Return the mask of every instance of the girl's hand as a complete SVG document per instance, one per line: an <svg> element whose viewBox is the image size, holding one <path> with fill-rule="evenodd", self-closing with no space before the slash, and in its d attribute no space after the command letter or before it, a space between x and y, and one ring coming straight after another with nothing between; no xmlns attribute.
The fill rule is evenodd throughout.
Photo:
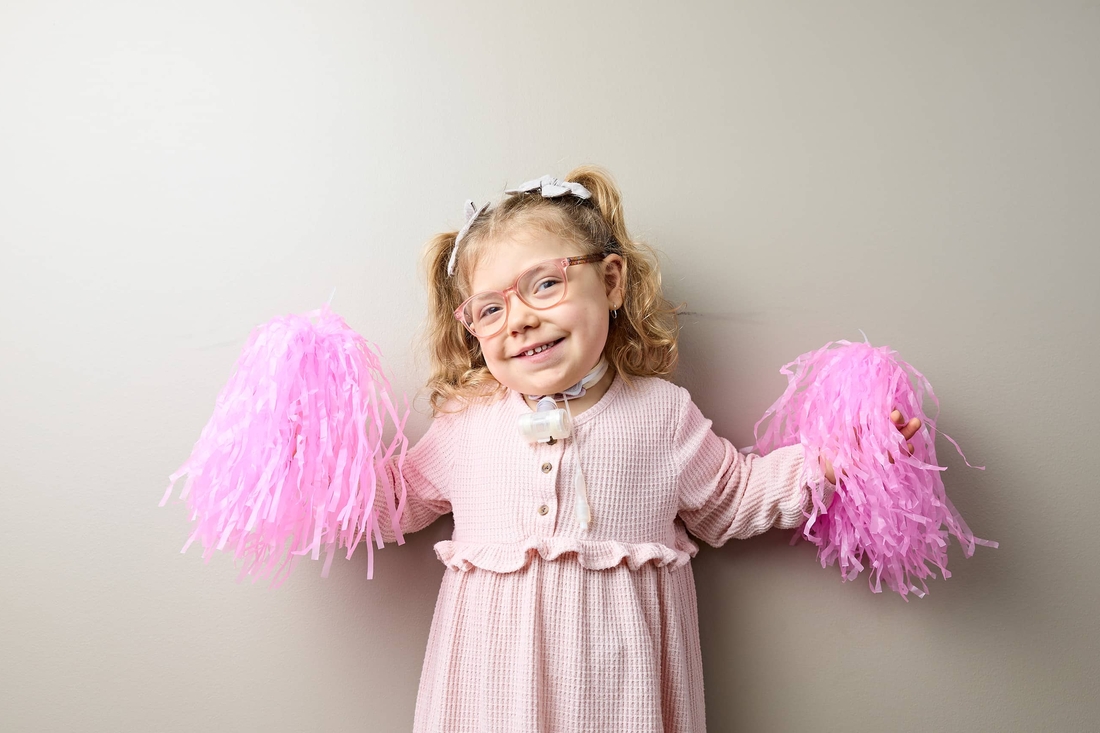
<svg viewBox="0 0 1100 733"><path fill-rule="evenodd" d="M921 420L915 417L906 421L903 415L899 410L895 409L890 415L891 420L902 434L903 438L907 441L919 430L922 424ZM836 485L836 478L832 464L829 459L823 457L825 478L832 484ZM908 454L912 455L914 449L913 444L906 442ZM891 455L889 459L892 464L894 459Z"/></svg>

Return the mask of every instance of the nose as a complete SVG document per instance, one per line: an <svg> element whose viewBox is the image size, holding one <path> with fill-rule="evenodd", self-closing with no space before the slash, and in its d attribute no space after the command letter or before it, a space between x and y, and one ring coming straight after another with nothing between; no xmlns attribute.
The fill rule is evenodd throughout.
<svg viewBox="0 0 1100 733"><path fill-rule="evenodd" d="M509 297L507 330L512 334L518 334L525 330L539 325L537 311L526 304L517 296L515 292L511 292L505 297Z"/></svg>

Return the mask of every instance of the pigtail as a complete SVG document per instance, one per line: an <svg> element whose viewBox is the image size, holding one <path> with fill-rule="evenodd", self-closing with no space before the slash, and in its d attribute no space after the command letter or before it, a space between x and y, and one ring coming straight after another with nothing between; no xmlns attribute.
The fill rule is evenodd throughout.
<svg viewBox="0 0 1100 733"><path fill-rule="evenodd" d="M609 173L603 169L595 166L581 166L570 172L565 180L582 184L593 195L589 201L598 211L609 229L615 243L622 244L630 241L626 227L620 193ZM609 247L610 251L620 252Z"/></svg>
<svg viewBox="0 0 1100 733"><path fill-rule="evenodd" d="M500 386L488 372L478 342L454 317L454 312L464 299L460 284L461 269L452 276L447 271L457 232L436 234L425 246L424 263L428 294L428 319L426 335L431 368L431 375L426 386L429 392L429 399L434 415L454 410L444 406L456 398L460 400L475 394L489 394Z"/></svg>
<svg viewBox="0 0 1100 733"><path fill-rule="evenodd" d="M609 174L597 166L581 166L566 175L566 180L579 183L591 192L592 197L584 208L598 214L600 222L587 226L589 239L597 245L601 237L605 239L604 251L622 255L624 262L624 300L618 317L612 320L605 355L623 376L649 376L668 377L674 371L678 358L676 313L679 309L663 296L656 252L649 245L631 238L626 227L620 191Z"/></svg>

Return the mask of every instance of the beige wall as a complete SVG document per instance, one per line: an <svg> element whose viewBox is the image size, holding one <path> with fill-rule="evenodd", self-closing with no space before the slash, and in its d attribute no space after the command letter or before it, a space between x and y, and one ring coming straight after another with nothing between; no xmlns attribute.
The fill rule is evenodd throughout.
<svg viewBox="0 0 1100 733"><path fill-rule="evenodd" d="M664 251L667 289L694 312L683 320L683 367L678 377L723 434L743 446L757 417L784 386L777 367L807 349L864 332L926 371L943 402L942 425L986 471L972 471L941 441L950 494L977 534L1003 543L968 560L952 551L953 578L909 605L817 567L811 546L788 547L783 532L702 553L696 562L711 731L1084 731L1098 718L1097 420L1100 71L1100 7L1095 3L425 3L320 2L56 3L9 0L0 6L0 573L0 728L6 731L396 731L410 728L418 674L441 570L430 546L450 532L444 521L379 556L376 580L365 581L365 554L338 564L327 581L305 564L282 591L235 581L231 562L177 554L187 532L183 507L156 508L168 474L184 460L250 328L274 315L317 307L336 286L335 308L383 349L400 388L413 393L426 375L415 335L425 299L415 270L421 241L460 220L463 199L496 197L506 185L589 161L609 166L624 190L629 225Z"/></svg>

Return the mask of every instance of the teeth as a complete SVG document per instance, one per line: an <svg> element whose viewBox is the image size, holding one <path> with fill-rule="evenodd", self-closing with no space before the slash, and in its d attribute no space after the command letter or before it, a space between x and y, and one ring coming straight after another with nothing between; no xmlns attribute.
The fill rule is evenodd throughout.
<svg viewBox="0 0 1100 733"><path fill-rule="evenodd" d="M528 351L524 352L524 356L531 356L537 353L539 353L551 347L554 344L546 344Z"/></svg>

